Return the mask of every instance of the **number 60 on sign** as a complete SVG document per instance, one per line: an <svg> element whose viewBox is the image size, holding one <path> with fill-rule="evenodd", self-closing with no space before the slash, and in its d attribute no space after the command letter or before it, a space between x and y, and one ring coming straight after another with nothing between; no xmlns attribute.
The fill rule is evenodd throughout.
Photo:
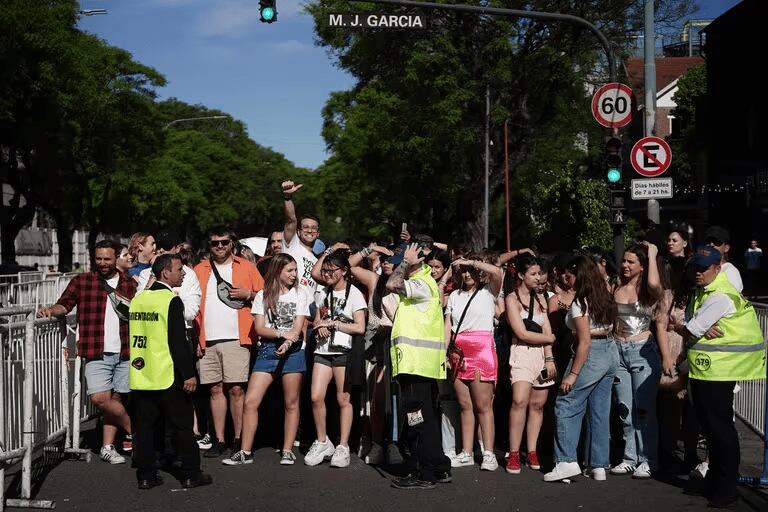
<svg viewBox="0 0 768 512"><path fill-rule="evenodd" d="M599 124L609 128L626 126L631 120L632 114L632 89L624 84L616 83L609 83L599 88L592 98L592 111L593 115Z"/></svg>

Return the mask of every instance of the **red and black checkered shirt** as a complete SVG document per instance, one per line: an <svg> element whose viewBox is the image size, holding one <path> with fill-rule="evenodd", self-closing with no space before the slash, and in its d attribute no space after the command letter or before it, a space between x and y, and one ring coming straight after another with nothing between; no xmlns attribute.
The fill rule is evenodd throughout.
<svg viewBox="0 0 768 512"><path fill-rule="evenodd" d="M77 305L77 319L79 326L79 338L77 344L78 355L87 360L101 359L103 355L104 341L104 324L106 307L112 307L109 301L105 287L100 284L100 278L98 272L87 272L78 275L72 279L56 304L63 306L69 312ZM118 294L128 299L132 299L136 292L137 282L126 274L120 273L116 289ZM129 356L129 346L128 341L129 329L128 322L120 320L121 358L127 360Z"/></svg>

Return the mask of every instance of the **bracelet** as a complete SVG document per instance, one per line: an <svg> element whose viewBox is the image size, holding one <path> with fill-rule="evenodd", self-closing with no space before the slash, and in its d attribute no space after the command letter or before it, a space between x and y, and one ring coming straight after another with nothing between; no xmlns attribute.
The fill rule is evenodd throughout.
<svg viewBox="0 0 768 512"><path fill-rule="evenodd" d="M569 374L572 374L576 376L579 376L579 373L572 371L570 371Z"/></svg>
<svg viewBox="0 0 768 512"><path fill-rule="evenodd" d="M327 248L323 253L324 256L330 256L330 255L332 252L330 248Z"/></svg>
<svg viewBox="0 0 768 512"><path fill-rule="evenodd" d="M364 257L368 257L372 252L373 251L369 248L371 247L364 247L360 252L363 256Z"/></svg>
<svg viewBox="0 0 768 512"><path fill-rule="evenodd" d="M545 357L545 362L555 362L555 358L553 357Z"/></svg>

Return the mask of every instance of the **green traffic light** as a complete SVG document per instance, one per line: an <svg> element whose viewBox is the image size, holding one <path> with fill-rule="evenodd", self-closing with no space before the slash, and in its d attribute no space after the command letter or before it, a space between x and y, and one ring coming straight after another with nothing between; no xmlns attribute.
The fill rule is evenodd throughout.
<svg viewBox="0 0 768 512"><path fill-rule="evenodd" d="M621 173L618 169L614 168L610 169L607 174L607 178L610 183L616 183L620 181L621 179Z"/></svg>
<svg viewBox="0 0 768 512"><path fill-rule="evenodd" d="M269 21L273 19L275 13L273 8L269 7L264 7L261 12L261 16L264 21Z"/></svg>

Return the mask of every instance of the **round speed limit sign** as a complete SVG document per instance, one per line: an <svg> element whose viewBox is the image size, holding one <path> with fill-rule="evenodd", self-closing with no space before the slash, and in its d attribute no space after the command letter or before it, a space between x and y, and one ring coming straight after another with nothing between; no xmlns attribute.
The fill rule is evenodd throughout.
<svg viewBox="0 0 768 512"><path fill-rule="evenodd" d="M593 115L599 124L609 128L626 126L631 120L632 114L632 89L626 85L619 83L609 83L599 88L592 98L592 111Z"/></svg>

